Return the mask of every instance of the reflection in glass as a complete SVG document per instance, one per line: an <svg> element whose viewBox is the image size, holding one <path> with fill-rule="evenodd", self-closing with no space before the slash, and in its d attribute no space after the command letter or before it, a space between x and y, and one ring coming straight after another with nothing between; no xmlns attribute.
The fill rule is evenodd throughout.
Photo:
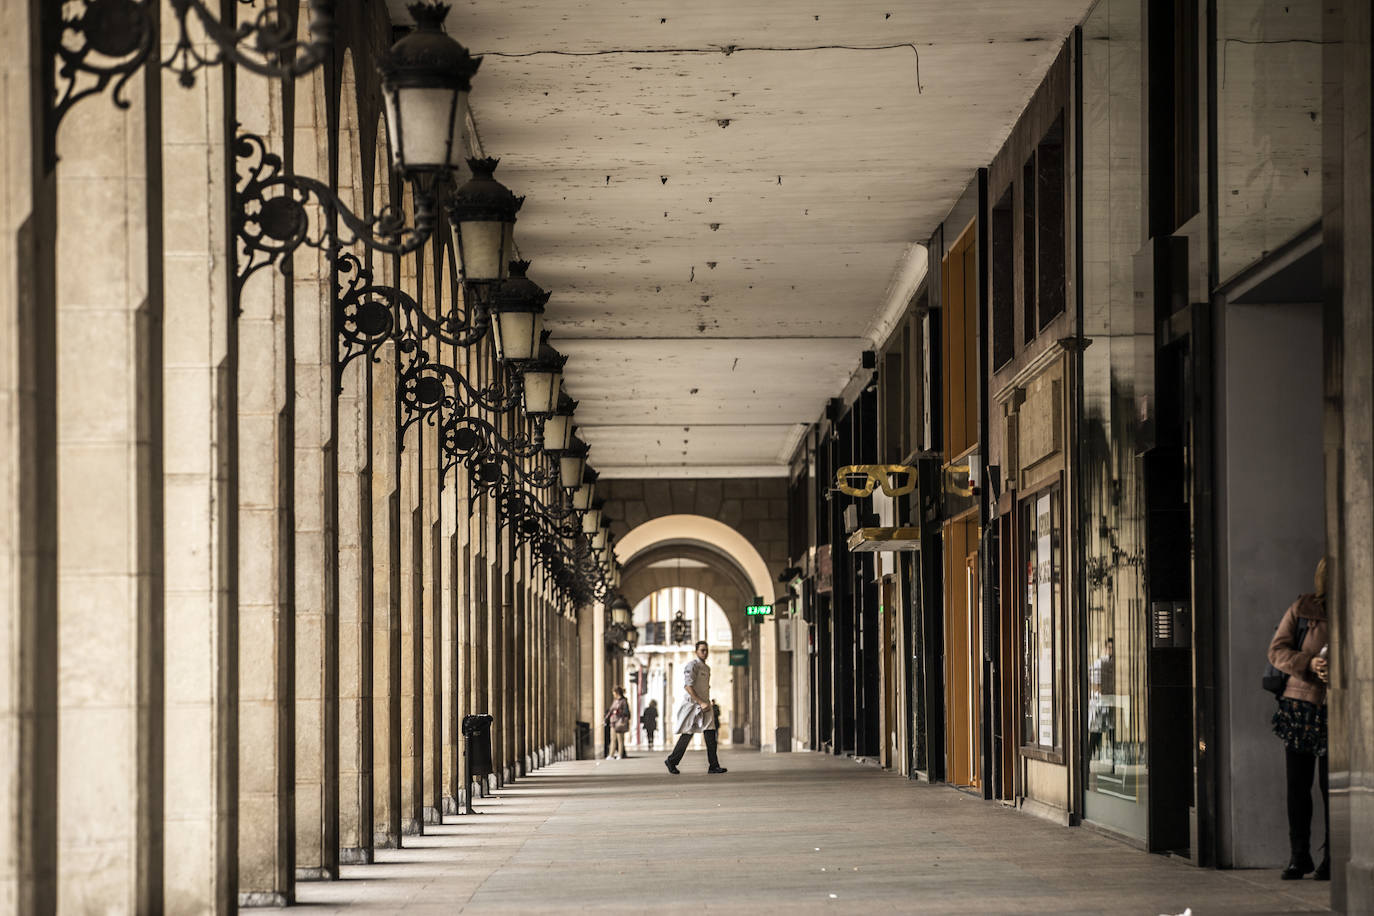
<svg viewBox="0 0 1374 916"><path fill-rule="evenodd" d="M1087 759L1085 817L1143 839L1147 830L1146 654L1147 640L1144 568L1145 545L1143 485L1139 448L1141 408L1153 390L1153 332L1147 296L1136 302L1135 255L1145 243L1143 203L1141 62L1142 4L1135 0L1101 0L1084 24L1082 65L1084 334L1091 342L1083 353L1082 485L1087 627Z"/></svg>

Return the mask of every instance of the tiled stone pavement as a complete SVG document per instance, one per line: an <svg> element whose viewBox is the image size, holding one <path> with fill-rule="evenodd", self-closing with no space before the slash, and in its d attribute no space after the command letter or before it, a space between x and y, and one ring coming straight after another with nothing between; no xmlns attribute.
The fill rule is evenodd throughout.
<svg viewBox="0 0 1374 916"><path fill-rule="evenodd" d="M299 883L296 913L368 913L546 912L560 910L767 912L1051 913L1178 914L1190 907L1194 915L1325 912L1327 884L1279 881L1276 871L1214 871L1195 868L1180 860L1147 854L1088 830L1060 827L940 786L919 785L883 771L815 754L762 755L725 749L726 776L707 776L702 753L690 753L678 778L666 773L659 753L644 752L628 760L571 762L552 765L479 802L480 816L451 817L403 850L380 851L377 865L344 867L342 881Z"/></svg>

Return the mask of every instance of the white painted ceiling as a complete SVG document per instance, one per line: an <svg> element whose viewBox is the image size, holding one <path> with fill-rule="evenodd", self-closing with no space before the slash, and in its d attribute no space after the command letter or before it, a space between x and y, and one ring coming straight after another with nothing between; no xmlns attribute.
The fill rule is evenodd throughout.
<svg viewBox="0 0 1374 916"><path fill-rule="evenodd" d="M474 0L454 4L447 30L483 60L470 103L481 149L503 160L496 176L527 200L517 223L517 243L536 281L554 293L546 316L557 347L570 355L565 377L594 466L606 476L782 473L799 425L813 421L846 384L882 315L903 304L918 280L919 249L979 167L989 162L1090 0L841 0L695 0L691 3L636 0ZM398 21L407 21L401 0L388 0Z"/></svg>

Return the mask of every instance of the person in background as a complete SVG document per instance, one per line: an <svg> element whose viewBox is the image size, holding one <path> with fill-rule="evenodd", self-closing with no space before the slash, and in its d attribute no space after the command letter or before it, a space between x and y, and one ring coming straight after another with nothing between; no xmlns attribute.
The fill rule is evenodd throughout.
<svg viewBox="0 0 1374 916"><path fill-rule="evenodd" d="M611 741L608 755L613 759L627 758L625 751L625 735L629 731L630 719L630 709L624 688L617 685L614 689L615 698L606 714L606 723L610 727Z"/></svg>
<svg viewBox="0 0 1374 916"><path fill-rule="evenodd" d="M719 764L717 753L718 725L709 693L710 668L706 661L709 656L709 644L703 640L695 644L695 657L684 666L682 676L683 696L675 710L675 729L679 737L674 749L664 763L669 772L675 775L680 773L678 767L694 734L701 731L705 740L708 762L708 774L724 774L728 770Z"/></svg>
<svg viewBox="0 0 1374 916"><path fill-rule="evenodd" d="M641 712L641 725L647 737L647 746L651 749L654 745L654 740L658 725L658 710L656 700L650 700L648 706Z"/></svg>
<svg viewBox="0 0 1374 916"><path fill-rule="evenodd" d="M1328 626L1325 602L1326 562L1324 557L1318 564L1314 578L1314 593L1301 595L1286 611L1267 652L1271 665L1289 675L1272 722L1274 732L1285 744L1287 810L1291 852L1290 862L1280 874L1283 880L1296 880L1314 871L1310 847L1312 804L1311 791L1314 769L1318 778L1327 827L1321 863L1315 869L1315 880L1329 880L1329 788L1327 746L1327 666Z"/></svg>

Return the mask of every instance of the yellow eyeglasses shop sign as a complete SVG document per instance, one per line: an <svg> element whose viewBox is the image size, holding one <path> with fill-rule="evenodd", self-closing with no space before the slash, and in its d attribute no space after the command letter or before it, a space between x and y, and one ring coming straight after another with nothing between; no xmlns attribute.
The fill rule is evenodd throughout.
<svg viewBox="0 0 1374 916"><path fill-rule="evenodd" d="M759 617L771 615L773 610L772 606L767 604L752 604L746 606L746 616L751 617Z"/></svg>
<svg viewBox="0 0 1374 916"><path fill-rule="evenodd" d="M836 472L835 489L846 495L858 497L868 497L879 486L885 495L894 497L915 492L917 479L915 468L903 465L884 465L875 464L846 466L839 468Z"/></svg>

